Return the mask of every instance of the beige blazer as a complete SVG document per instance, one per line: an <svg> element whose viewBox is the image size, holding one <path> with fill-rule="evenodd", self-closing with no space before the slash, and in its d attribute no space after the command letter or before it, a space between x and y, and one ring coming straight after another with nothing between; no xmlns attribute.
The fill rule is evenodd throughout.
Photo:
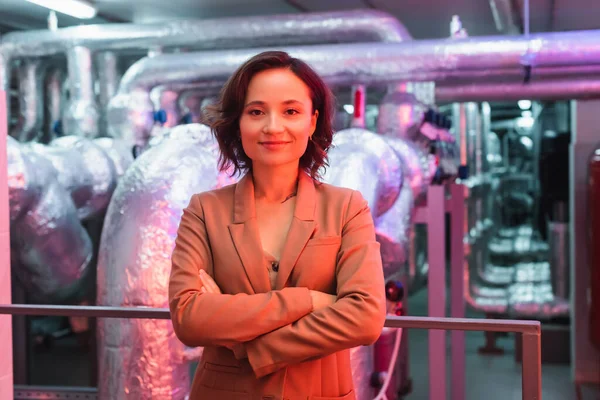
<svg viewBox="0 0 600 400"><path fill-rule="evenodd" d="M374 343L379 336L385 320L385 292L379 244L375 239L373 220L366 201L358 191L316 183L305 172L300 172L294 217L283 249L275 289L271 290L269 275L264 263L255 213L254 188L250 173L236 184L193 196L181 219L173 254L169 290L169 301L174 330L178 338L187 346L205 346L204 353L196 372L191 391L191 400L246 400L281 399L294 400L355 399L349 353L350 348ZM309 289L338 295L335 304L327 308L313 311ZM216 282L224 294L201 294L200 269L204 269Z"/></svg>

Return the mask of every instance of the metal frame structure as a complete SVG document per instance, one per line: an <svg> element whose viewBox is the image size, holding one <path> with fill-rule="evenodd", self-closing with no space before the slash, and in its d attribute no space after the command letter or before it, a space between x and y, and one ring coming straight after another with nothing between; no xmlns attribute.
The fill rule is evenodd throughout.
<svg viewBox="0 0 600 400"><path fill-rule="evenodd" d="M522 374L522 400L541 400L541 325L539 321L496 320L456 318L408 317L387 316L385 326L390 328L419 329L424 329L440 331L450 330L455 331L475 331L516 332L522 334L523 353ZM166 319L170 319L170 311L165 308L135 307L69 306L31 305L4 304L0 306L0 314L50 316L73 316L93 318ZM15 394L22 393L28 390L39 392L40 388L21 387L15 388ZM70 391L84 392L89 396L93 396L93 388L75 388ZM75 398L62 396L52 398ZM28 398L15 396L15 399Z"/></svg>
<svg viewBox="0 0 600 400"><path fill-rule="evenodd" d="M447 185L433 185L428 188L426 205L417 208L414 222L427 225L428 244L427 248L429 268L428 273L428 317L446 317L446 213L450 214L450 313L452 318L465 318L464 281L464 241L465 229L464 224L465 192L467 188L463 185L454 183ZM429 333L429 400L446 400L446 331L432 329ZM465 336L463 330L453 330L451 334L451 400L462 400L466 399L465 376L466 361L465 356Z"/></svg>

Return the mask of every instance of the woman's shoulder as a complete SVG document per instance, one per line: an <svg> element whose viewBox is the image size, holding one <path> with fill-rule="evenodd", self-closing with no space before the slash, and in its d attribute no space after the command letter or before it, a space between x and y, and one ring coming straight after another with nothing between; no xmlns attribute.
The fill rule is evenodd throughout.
<svg viewBox="0 0 600 400"><path fill-rule="evenodd" d="M335 203L349 204L354 203L366 203L360 191L344 187L337 186L323 182L316 182L315 187L320 196L325 202L330 204Z"/></svg>
<svg viewBox="0 0 600 400"><path fill-rule="evenodd" d="M235 188L235 184L229 184L229 185L214 189L194 194L192 198L197 204L203 207L208 206L213 206L227 204L233 200Z"/></svg>

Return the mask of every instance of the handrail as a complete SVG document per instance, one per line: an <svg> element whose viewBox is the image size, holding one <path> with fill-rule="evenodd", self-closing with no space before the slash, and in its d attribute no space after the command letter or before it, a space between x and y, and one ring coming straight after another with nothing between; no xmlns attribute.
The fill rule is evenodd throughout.
<svg viewBox="0 0 600 400"><path fill-rule="evenodd" d="M522 400L541 400L541 325L539 321L504 320L472 319L466 318L440 318L400 316L387 316L384 326L392 328L476 331L515 332L522 334ZM169 309L137 306L133 307L77 306L59 305L5 304L0 306L0 314L50 316L69 316L99 318L161 319L170 319Z"/></svg>

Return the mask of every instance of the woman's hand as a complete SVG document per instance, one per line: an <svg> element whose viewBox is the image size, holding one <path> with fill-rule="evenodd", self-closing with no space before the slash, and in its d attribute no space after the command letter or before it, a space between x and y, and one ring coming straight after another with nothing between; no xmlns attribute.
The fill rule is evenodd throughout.
<svg viewBox="0 0 600 400"><path fill-rule="evenodd" d="M221 290L213 279L203 270L199 270L199 276L203 286L202 285L201 292L203 293L222 294ZM241 343L238 343L224 347L226 347L234 352L235 356L239 359L247 357L245 346Z"/></svg>
<svg viewBox="0 0 600 400"><path fill-rule="evenodd" d="M313 306L313 311L314 311L328 307L334 304L337 299L337 296L328 294L326 293L313 290L310 290L311 297Z"/></svg>
<svg viewBox="0 0 600 400"><path fill-rule="evenodd" d="M199 276L202 283L201 293L205 293L222 294L221 290L220 289L213 279L205 271L201 269L199 272Z"/></svg>

